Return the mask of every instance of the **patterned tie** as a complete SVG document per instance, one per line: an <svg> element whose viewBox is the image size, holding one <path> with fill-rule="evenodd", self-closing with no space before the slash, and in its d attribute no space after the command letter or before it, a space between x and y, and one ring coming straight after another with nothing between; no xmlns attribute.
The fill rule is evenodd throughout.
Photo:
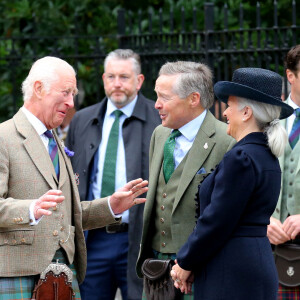
<svg viewBox="0 0 300 300"><path fill-rule="evenodd" d="M101 193L101 197L105 197L110 195L115 192L115 181L116 165L118 145L119 131L119 118L123 113L119 109L114 111L115 118L114 122L111 128L106 149L105 158L103 169L102 184Z"/></svg>
<svg viewBox="0 0 300 300"><path fill-rule="evenodd" d="M295 115L296 115L292 128L292 129L289 136L289 142L291 146L292 150L294 148L297 143L299 139L300 131L300 108L297 108L295 111Z"/></svg>
<svg viewBox="0 0 300 300"><path fill-rule="evenodd" d="M169 180L171 176L174 171L175 165L173 153L174 153L175 145L176 143L175 138L181 135L181 133L178 129L174 129L166 141L164 147L164 152L163 171L166 184Z"/></svg>
<svg viewBox="0 0 300 300"><path fill-rule="evenodd" d="M52 133L50 130L48 130L43 134L48 137L49 141L48 147L48 151L54 167L57 177L58 181L59 179L59 165L58 148L56 142Z"/></svg>

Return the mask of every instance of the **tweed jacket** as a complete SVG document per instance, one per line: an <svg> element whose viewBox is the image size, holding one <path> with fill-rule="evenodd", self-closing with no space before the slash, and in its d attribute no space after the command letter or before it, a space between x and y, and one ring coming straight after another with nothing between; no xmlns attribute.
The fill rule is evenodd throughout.
<svg viewBox="0 0 300 300"><path fill-rule="evenodd" d="M194 142L188 153L177 191L173 206L171 220L171 232L173 241L177 250L181 247L188 237L195 225L196 208L194 200L198 186L206 174L199 172L203 167L208 174L217 165L224 155L234 144L234 140L226 134L226 124L218 120L208 111L204 120L197 134ZM152 136L150 147L149 186L144 212L144 220L141 247L137 264L137 274L142 277L141 270L141 265L145 259L153 256L151 244L153 236L154 213L156 202L156 192L159 175L163 161L163 156L164 144L170 134L171 130L162 126L158 126ZM193 201L193 205L188 204Z"/></svg>
<svg viewBox="0 0 300 300"><path fill-rule="evenodd" d="M294 172L293 192L294 198L294 210L295 214L300 214L300 158L298 161L296 170ZM280 220L281 218L281 214L282 200L283 202L282 195L282 187L281 190L277 204L276 208L272 216ZM300 143L298 142L295 147L294 146L293 153L295 154L295 158L300 156ZM283 155L279 157L279 161L281 169L283 170L284 166L285 156L285 152ZM285 128L286 128L287 119L285 119L280 121L281 125ZM282 184L283 178L282 176L281 181L281 186ZM286 147L290 147L289 143L288 145L287 143Z"/></svg>
<svg viewBox="0 0 300 300"><path fill-rule="evenodd" d="M110 212L107 202L107 198L80 203L79 196L70 160L64 152L63 146L54 133L58 145L60 166L63 161L65 166L60 174L59 183L57 181L53 165L47 150L39 136L22 111L20 110L13 118L0 125L0 266L0 277L28 276L41 273L51 261L59 245L58 236L52 233L58 228L58 212L53 211L51 216L44 216L36 226L28 225L31 221L29 217L29 207L33 200L38 198L51 189L61 189L67 201L71 202L72 215L67 217L70 222L71 233L69 237L75 253L74 262L77 272L78 281L82 283L86 270L86 250L83 230L97 228L116 221Z"/></svg>

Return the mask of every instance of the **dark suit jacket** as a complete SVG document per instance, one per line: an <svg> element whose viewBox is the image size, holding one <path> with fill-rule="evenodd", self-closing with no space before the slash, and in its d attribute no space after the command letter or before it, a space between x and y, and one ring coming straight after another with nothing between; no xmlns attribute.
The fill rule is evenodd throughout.
<svg viewBox="0 0 300 300"><path fill-rule="evenodd" d="M276 270L269 241L266 235L267 226L277 203L280 190L281 171L278 160L271 152L267 145L266 136L262 133L251 133L240 141L228 152L215 170L203 182L199 189L200 207L200 217L194 230L187 241L179 251L177 257L179 265L186 270L193 270L195 274L195 299L224 300L230 299L269 300L275 300L278 283Z"/></svg>
<svg viewBox="0 0 300 300"><path fill-rule="evenodd" d="M102 127L107 105L107 98L104 98L101 102L87 108L83 109L76 113L70 125L67 140L68 147L76 153L72 160L73 171L79 173L79 191L81 201L89 198L89 188L92 170L99 145L101 141ZM127 180L128 181L138 178L148 179L149 175L149 146L152 133L156 126L160 124L160 118L158 113L154 107L154 101L147 99L140 92L138 97L132 116L124 121L123 128L123 137L125 149ZM143 214L144 205L139 205L131 208L129 215L129 228L128 285L128 293L134 293L139 288L139 294L129 298L139 298L142 290L142 282L137 276L135 270L135 265L138 254L143 222L142 218Z"/></svg>

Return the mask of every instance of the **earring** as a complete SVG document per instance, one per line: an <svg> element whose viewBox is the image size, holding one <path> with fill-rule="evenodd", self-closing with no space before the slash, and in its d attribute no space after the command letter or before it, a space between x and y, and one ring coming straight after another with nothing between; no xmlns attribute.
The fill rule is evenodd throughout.
<svg viewBox="0 0 300 300"><path fill-rule="evenodd" d="M242 120L243 121L245 121L244 117Z"/></svg>

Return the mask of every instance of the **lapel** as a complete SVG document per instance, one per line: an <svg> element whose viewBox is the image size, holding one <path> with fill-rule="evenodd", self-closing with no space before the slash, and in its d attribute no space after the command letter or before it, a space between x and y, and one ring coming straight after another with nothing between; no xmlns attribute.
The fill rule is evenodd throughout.
<svg viewBox="0 0 300 300"><path fill-rule="evenodd" d="M173 207L172 213L174 212L177 206L180 201L182 196L190 184L198 170L200 169L207 158L210 154L215 144L215 140L211 137L215 134L214 117L208 110L206 116L197 134L193 144L191 148L187 154L188 155L184 167L179 184L177 190Z"/></svg>
<svg viewBox="0 0 300 300"><path fill-rule="evenodd" d="M65 163L67 158L66 157L64 149L64 142L59 139L55 130L52 130L53 134L58 147L59 163L59 171L60 169L59 179L58 188L62 187L66 180L67 176L66 164ZM55 179L57 183L57 178L55 175Z"/></svg>
<svg viewBox="0 0 300 300"><path fill-rule="evenodd" d="M163 162L163 154L164 146L165 142L169 135L171 131L171 129L163 127L161 124L158 129L155 130L155 136L151 137L155 139L154 144L154 151L149 151L153 153L150 159L149 182L149 189L147 193L147 201L145 207L145 211L144 216L145 218L149 217L150 218L152 210L155 200L157 187L159 176Z"/></svg>
<svg viewBox="0 0 300 300"><path fill-rule="evenodd" d="M52 189L57 189L57 181L55 171L49 154L40 137L30 123L27 118L20 109L13 118L16 128L16 129L24 138L23 144L25 149L30 157L32 161Z"/></svg>
<svg viewBox="0 0 300 300"><path fill-rule="evenodd" d="M104 116L106 111L107 103L107 98L104 98L99 104L95 105L95 109L93 111L89 119L88 123L83 130L87 135L87 137L83 139L84 143L83 147L85 147L86 161L85 166L89 166L91 161L93 158L96 152L97 151L102 138L102 131Z"/></svg>

